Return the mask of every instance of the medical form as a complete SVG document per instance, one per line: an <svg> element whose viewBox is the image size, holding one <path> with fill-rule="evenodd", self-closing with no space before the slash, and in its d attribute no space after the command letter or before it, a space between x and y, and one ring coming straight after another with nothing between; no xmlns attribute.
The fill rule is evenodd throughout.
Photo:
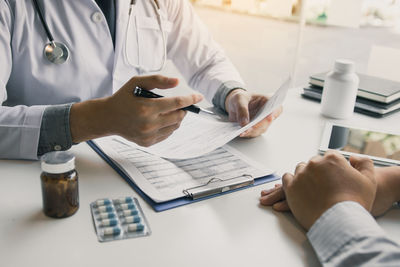
<svg viewBox="0 0 400 267"><path fill-rule="evenodd" d="M226 117L210 116L202 116L188 112L182 122L180 127L170 136L166 140L148 147L142 147L139 149L164 158L177 159L184 159L198 157L210 152L224 145L265 118L282 104L289 88L290 78L288 78L252 120L246 126L242 127L237 122L230 122Z"/></svg>
<svg viewBox="0 0 400 267"><path fill-rule="evenodd" d="M188 159L165 159L142 150L135 144L117 136L110 136L94 140L92 141L149 197L158 203L186 196L185 190L206 184L212 179L226 180L243 176L250 176L254 178L268 175L274 172L261 166L230 146L226 145L202 156Z"/></svg>

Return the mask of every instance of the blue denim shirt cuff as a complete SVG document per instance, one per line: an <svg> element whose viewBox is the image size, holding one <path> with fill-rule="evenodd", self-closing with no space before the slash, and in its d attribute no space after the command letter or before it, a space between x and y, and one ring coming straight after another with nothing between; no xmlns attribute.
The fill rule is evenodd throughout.
<svg viewBox="0 0 400 267"><path fill-rule="evenodd" d="M213 105L221 109L226 112L225 107L225 101L228 94L232 91L236 89L240 89L245 90L244 85L239 82L235 81L229 81L224 83L219 87L212 100Z"/></svg>
<svg viewBox="0 0 400 267"><path fill-rule="evenodd" d="M46 107L42 119L40 133L38 149L37 155L40 156L46 153L51 151L68 150L72 145L72 137L71 137L69 120L72 103L68 104L56 105Z"/></svg>

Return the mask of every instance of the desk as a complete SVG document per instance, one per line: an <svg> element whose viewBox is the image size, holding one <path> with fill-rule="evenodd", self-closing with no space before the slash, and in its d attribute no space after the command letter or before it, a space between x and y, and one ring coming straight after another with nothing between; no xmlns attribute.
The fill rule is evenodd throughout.
<svg viewBox="0 0 400 267"><path fill-rule="evenodd" d="M241 191L156 214L140 197L140 202L152 228L152 236L105 243L99 243L95 234L88 204L99 198L138 195L85 143L73 147L80 177L80 209L74 216L64 219L51 219L44 216L41 210L40 166L38 162L6 160L0 160L0 208L1 212L0 229L0 266L14 266L164 266L318 266L318 262L302 228L296 223L291 215L275 213L269 208L258 206L258 199L260 190L274 185L270 184ZM259 138L248 140L234 140L232 144L246 154L282 174L287 171L292 171L299 161L306 160L317 153L322 127L326 119L319 115L319 105L301 98L299 89L292 89L284 105L284 113L271 127L267 133ZM374 119L356 113L350 121L353 125L399 131L400 113L384 119ZM392 210L377 221L395 240L400 241L400 230L398 226L400 219L400 210Z"/></svg>

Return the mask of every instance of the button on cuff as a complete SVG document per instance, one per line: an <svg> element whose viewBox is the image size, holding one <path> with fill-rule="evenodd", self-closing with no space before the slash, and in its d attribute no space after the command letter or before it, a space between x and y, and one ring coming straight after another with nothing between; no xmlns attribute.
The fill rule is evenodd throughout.
<svg viewBox="0 0 400 267"><path fill-rule="evenodd" d="M60 105L55 105L46 107L42 118L38 148L38 152L37 155L40 156L48 152L53 151L68 150L72 145L72 141L69 124L69 114L72 104L64 104Z"/></svg>

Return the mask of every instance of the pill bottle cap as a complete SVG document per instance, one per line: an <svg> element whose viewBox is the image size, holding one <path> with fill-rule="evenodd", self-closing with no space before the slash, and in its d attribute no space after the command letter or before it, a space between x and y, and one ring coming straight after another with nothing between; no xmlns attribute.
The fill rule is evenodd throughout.
<svg viewBox="0 0 400 267"><path fill-rule="evenodd" d="M350 73L354 72L354 62L350 60L344 59L339 59L335 61L335 63L334 67L335 71L346 73Z"/></svg>
<svg viewBox="0 0 400 267"><path fill-rule="evenodd" d="M53 151L55 152L51 152L44 154L41 158L41 167L43 172L51 173L56 174L68 172L74 169L75 169L75 157L71 152L63 151Z"/></svg>

